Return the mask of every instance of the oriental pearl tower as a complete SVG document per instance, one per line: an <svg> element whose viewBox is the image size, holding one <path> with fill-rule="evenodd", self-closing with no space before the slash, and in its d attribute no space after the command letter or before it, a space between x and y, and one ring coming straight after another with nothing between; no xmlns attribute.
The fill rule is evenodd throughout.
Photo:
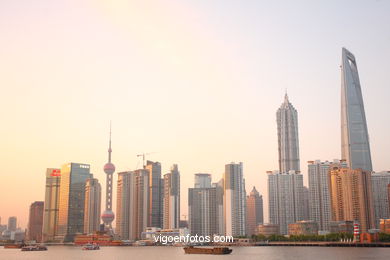
<svg viewBox="0 0 390 260"><path fill-rule="evenodd" d="M111 234L112 232L112 223L115 217L115 216L112 210L112 198L113 176L114 171L115 173L115 168L114 164L111 163L111 155L112 151L111 146L111 121L110 124L110 129L109 142L108 157L108 161L104 166L104 171L106 174L106 206L105 210L102 214L101 217L103 222L105 226L105 230L108 230Z"/></svg>

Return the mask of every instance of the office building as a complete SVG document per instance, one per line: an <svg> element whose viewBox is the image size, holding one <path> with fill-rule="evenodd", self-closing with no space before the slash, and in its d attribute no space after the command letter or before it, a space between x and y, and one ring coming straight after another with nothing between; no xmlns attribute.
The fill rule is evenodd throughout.
<svg viewBox="0 0 390 260"><path fill-rule="evenodd" d="M27 235L27 239L31 241L42 242L42 234L43 222L44 202L42 201L36 201L30 205L29 216L28 228Z"/></svg>
<svg viewBox="0 0 390 260"><path fill-rule="evenodd" d="M96 231L100 231L100 224L101 202L101 186L97 178L90 178L86 180L85 193L84 219L84 234L90 234Z"/></svg>
<svg viewBox="0 0 390 260"><path fill-rule="evenodd" d="M206 173L199 173L195 174L195 181L194 188L210 188L211 186L211 175Z"/></svg>
<svg viewBox="0 0 390 260"><path fill-rule="evenodd" d="M217 233L217 223L216 225L217 217L216 213L217 208L216 201L216 188L211 186L211 174L195 174L195 188L189 188L188 193L189 227L192 235L205 236L211 236Z"/></svg>
<svg viewBox="0 0 390 260"><path fill-rule="evenodd" d="M56 240L67 242L72 242L76 234L84 232L84 217L85 195L85 190L86 180L91 177L90 171L90 167L88 164L72 163L67 163L62 166L61 170L60 193L59 204L58 223L56 235Z"/></svg>
<svg viewBox="0 0 390 260"><path fill-rule="evenodd" d="M175 163L171 168L170 172L164 175L164 186L163 209L163 229L175 229L179 228L180 214L180 175L178 167Z"/></svg>
<svg viewBox="0 0 390 260"><path fill-rule="evenodd" d="M294 107L289 101L288 97L286 92L284 101L280 108L277 111L277 124L278 142L279 164L279 172L286 173L292 170L300 172L299 146L298 131L298 115L297 111Z"/></svg>
<svg viewBox="0 0 390 260"><path fill-rule="evenodd" d="M162 187L161 186L161 164L158 162L153 162L148 160L145 169L149 170L149 211L150 213L148 222L148 226L153 227L162 227L162 211L161 213L162 208L160 204L162 203L161 192Z"/></svg>
<svg viewBox="0 0 390 260"><path fill-rule="evenodd" d="M372 171L372 166L368 132L365 113L361 87L358 73L356 60L353 54L343 47L342 52L341 79L341 141L342 159L345 159L349 168L354 169L361 169L369 171Z"/></svg>
<svg viewBox="0 0 390 260"><path fill-rule="evenodd" d="M8 230L12 232L12 231L16 231L17 229L17 218L14 216L12 216L8 218L8 222L7 229Z"/></svg>
<svg viewBox="0 0 390 260"><path fill-rule="evenodd" d="M258 225L263 224L263 201L262 197L256 189L254 186L253 188L246 200L246 226L247 224L246 232L247 236L251 236L257 233L257 229Z"/></svg>
<svg viewBox="0 0 390 260"><path fill-rule="evenodd" d="M278 224L273 224L266 223L258 225L257 230L257 234L260 234L265 236L278 235L280 234L280 229Z"/></svg>
<svg viewBox="0 0 390 260"><path fill-rule="evenodd" d="M360 225L360 229L363 233L375 227L375 221L372 196L371 177L371 172L360 169L355 169L334 167L330 169L329 181L330 195L331 199L332 217L332 221L357 221Z"/></svg>
<svg viewBox="0 0 390 260"><path fill-rule="evenodd" d="M149 171L145 169L141 169L134 171L122 172L118 173L117 196L117 209L116 228L116 232L122 240L130 240L132 241L141 239L141 234L147 227L149 215Z"/></svg>
<svg viewBox="0 0 390 260"><path fill-rule="evenodd" d="M323 162L318 160L314 161L308 161L308 168L309 190L309 205L310 219L318 223L319 229L321 231L329 231L329 223L332 218L330 197L329 182L329 169L336 167L347 167L345 160L335 160L332 162L327 161Z"/></svg>
<svg viewBox="0 0 390 260"><path fill-rule="evenodd" d="M309 189L305 186L303 186L302 193L302 208L303 206L302 213L302 219L304 220L308 220L310 219L309 198Z"/></svg>
<svg viewBox="0 0 390 260"><path fill-rule="evenodd" d="M56 232L58 223L59 203L60 182L61 178L61 173L60 169L54 168L48 168L46 171L45 197L44 207L43 224L42 237L43 235L43 242L50 242L55 240Z"/></svg>
<svg viewBox="0 0 390 260"><path fill-rule="evenodd" d="M224 215L225 231L225 235L234 236L242 236L246 235L246 200L245 181L243 177L243 166L242 162L235 164L237 163L231 163L225 165L224 181Z"/></svg>
<svg viewBox="0 0 390 260"><path fill-rule="evenodd" d="M318 233L318 226L317 222L305 220L301 221L299 221L295 223L292 223L288 225L288 234L291 235L317 235Z"/></svg>
<svg viewBox="0 0 390 260"><path fill-rule="evenodd" d="M303 178L302 174L291 171L287 173L281 173L278 171L268 171L268 182L269 214L269 219L271 224L278 224L280 229L280 234L284 235L288 235L288 224L294 223L303 219L303 206L302 202Z"/></svg>
<svg viewBox="0 0 390 260"><path fill-rule="evenodd" d="M212 184L212 185L216 190L216 219L217 231L216 231L218 235L222 235L225 234L225 230L224 213L224 179L222 178L217 182Z"/></svg>
<svg viewBox="0 0 390 260"><path fill-rule="evenodd" d="M388 190L388 185L390 185L390 171L384 171L382 172L372 173L371 177L372 187L372 193L374 206L375 222L377 228L379 228L379 223L380 219L389 219L390 217L389 201Z"/></svg>

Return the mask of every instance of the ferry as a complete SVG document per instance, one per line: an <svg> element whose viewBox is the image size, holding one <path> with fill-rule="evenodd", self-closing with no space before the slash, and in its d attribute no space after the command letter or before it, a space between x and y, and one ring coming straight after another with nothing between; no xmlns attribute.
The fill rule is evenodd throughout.
<svg viewBox="0 0 390 260"><path fill-rule="evenodd" d="M187 246L189 247L184 247L184 250L186 254L210 254L217 255L230 254L232 251L233 250L227 247L216 247L212 248L200 247Z"/></svg>
<svg viewBox="0 0 390 260"><path fill-rule="evenodd" d="M46 246L40 245L31 245L27 246L23 246L21 249L21 251L44 251L48 250Z"/></svg>
<svg viewBox="0 0 390 260"><path fill-rule="evenodd" d="M95 243L93 244L87 243L89 244L85 244L82 249L85 250L98 250L100 249L99 245Z"/></svg>

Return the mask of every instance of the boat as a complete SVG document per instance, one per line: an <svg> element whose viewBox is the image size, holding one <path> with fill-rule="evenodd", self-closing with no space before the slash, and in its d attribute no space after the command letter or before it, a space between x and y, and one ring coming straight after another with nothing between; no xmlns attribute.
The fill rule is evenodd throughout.
<svg viewBox="0 0 390 260"><path fill-rule="evenodd" d="M212 248L200 247L187 246L189 247L184 247L184 250L186 254L212 254L217 255L230 254L232 251L233 250L227 247L216 247Z"/></svg>
<svg viewBox="0 0 390 260"><path fill-rule="evenodd" d="M23 244L5 244L4 247L6 249L19 249L23 247L25 245Z"/></svg>
<svg viewBox="0 0 390 260"><path fill-rule="evenodd" d="M85 250L98 250L100 249L99 245L95 243L93 244L87 243L89 244L85 244L82 249Z"/></svg>
<svg viewBox="0 0 390 260"><path fill-rule="evenodd" d="M21 251L44 251L48 250L46 246L40 245L30 245L26 246L23 246L21 249Z"/></svg>

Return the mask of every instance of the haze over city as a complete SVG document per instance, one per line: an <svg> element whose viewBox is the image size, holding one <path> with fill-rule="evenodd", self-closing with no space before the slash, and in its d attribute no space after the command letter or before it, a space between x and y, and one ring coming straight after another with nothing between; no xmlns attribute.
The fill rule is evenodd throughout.
<svg viewBox="0 0 390 260"><path fill-rule="evenodd" d="M148 152L147 159L162 162L162 173L168 172L171 165L177 162L181 176L181 214L187 215L187 190L193 186L194 173L211 173L214 182L221 178L226 163L243 161L247 193L255 186L264 198L265 219L267 220L267 170L278 169L278 156L276 124L276 110L281 106L286 90L290 100L298 111L301 171L307 184L307 160L340 158L340 76L341 48L345 46L356 55L367 120L374 171L389 170L388 156L390 123L385 111L390 95L388 76L390 53L390 3L385 1L327 1L321 4L308 1L247 1L169 1L164 3L156 1L84 1L52 2L9 1L0 3L0 32L3 39L0 44L0 85L2 96L0 107L2 122L0 129L2 173L0 195L0 215L4 221L10 216L18 216L18 226L27 227L28 207L34 200L44 200L45 170L49 167L58 167L67 162L90 163L92 172L104 185L105 175L102 169L107 160L109 121L113 124L113 158L117 171L132 170L143 167L138 154ZM114 198L117 177L114 173Z"/></svg>

